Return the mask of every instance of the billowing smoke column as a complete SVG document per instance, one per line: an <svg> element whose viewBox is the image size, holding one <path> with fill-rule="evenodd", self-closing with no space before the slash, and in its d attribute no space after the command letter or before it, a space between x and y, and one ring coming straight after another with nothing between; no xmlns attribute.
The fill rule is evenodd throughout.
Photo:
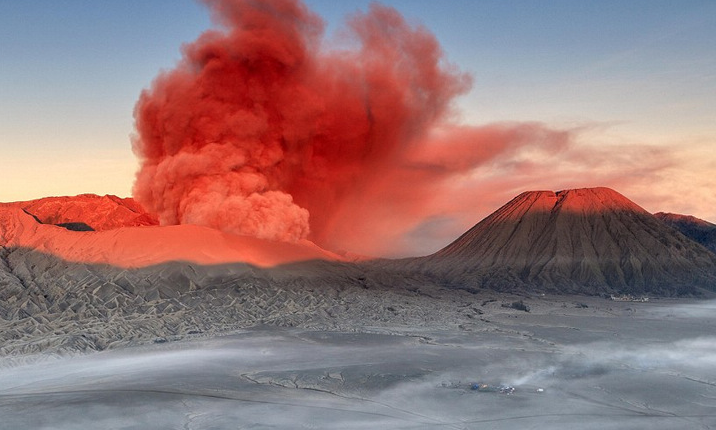
<svg viewBox="0 0 716 430"><path fill-rule="evenodd" d="M162 224L194 223L262 238L293 241L307 236L311 228L319 238L331 222L331 212L389 166L398 152L416 144L446 113L451 98L468 89L468 78L441 65L441 51L433 36L422 28L410 28L395 10L373 5L366 15L357 15L348 23L358 45L352 50L325 53L321 49L322 21L297 0L219 0L207 2L224 30L205 32L197 41L184 47L184 58L175 69L160 75L149 90L144 91L136 107L135 153L142 159L134 190L135 198L150 211L157 213Z"/></svg>
<svg viewBox="0 0 716 430"><path fill-rule="evenodd" d="M205 32L198 40L185 46L183 59L175 69L161 74L141 96L135 111L137 134L132 145L141 163L134 189L134 197L149 211L157 214L162 224L198 224L259 238L293 241L308 237L324 246L335 248L360 241L366 227L378 216L390 224L423 203L428 192L435 192L436 181L450 173L461 172L517 145L525 144L524 134L531 134L531 125L519 127L456 128L447 125L452 99L470 89L470 78L445 62L438 42L425 28L408 25L396 10L377 5L348 19L349 48L327 50L322 44L323 22L297 0L206 0L220 29Z"/></svg>

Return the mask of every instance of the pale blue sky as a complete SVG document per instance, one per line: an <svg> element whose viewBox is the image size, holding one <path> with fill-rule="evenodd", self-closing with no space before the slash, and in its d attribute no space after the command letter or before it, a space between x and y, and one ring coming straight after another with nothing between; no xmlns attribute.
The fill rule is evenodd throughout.
<svg viewBox="0 0 716 430"><path fill-rule="evenodd" d="M436 35L451 62L474 76L473 90L458 101L463 122L477 124L498 121L539 121L555 127L596 127L600 132L585 135L596 142L651 144L684 149L680 167L691 174L689 181L705 195L713 195L709 174L716 161L716 1L546 1L394 0L381 2L399 9L411 22L422 23ZM171 68L180 57L180 44L191 41L211 25L206 8L191 0L129 0L109 2L70 0L0 0L0 182L0 201L31 199L47 195L66 195L87 192L129 195L136 163L128 141L133 125L132 111L140 91L148 86L161 69ZM368 8L369 0L309 0L307 5L326 20L328 35L337 29L347 13ZM704 217L716 217L715 200L706 200L710 206L670 207L666 210L688 210Z"/></svg>

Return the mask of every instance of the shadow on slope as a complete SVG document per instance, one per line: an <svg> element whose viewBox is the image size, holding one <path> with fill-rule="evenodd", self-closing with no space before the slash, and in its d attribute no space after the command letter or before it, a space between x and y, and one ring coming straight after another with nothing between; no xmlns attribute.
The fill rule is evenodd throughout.
<svg viewBox="0 0 716 430"><path fill-rule="evenodd" d="M660 212L653 215L663 222L681 233L690 239L699 243L716 254L716 225L707 221L690 216Z"/></svg>

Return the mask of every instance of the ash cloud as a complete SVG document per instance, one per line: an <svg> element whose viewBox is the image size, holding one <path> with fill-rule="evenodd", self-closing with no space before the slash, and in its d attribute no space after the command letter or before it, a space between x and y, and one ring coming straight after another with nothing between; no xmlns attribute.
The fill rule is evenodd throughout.
<svg viewBox="0 0 716 430"><path fill-rule="evenodd" d="M141 96L135 108L136 134L132 146L141 163L133 191L134 197L164 225L191 223L270 240L295 241L306 237L325 247L366 253L381 252L367 237L382 237L381 242L414 229L427 216L441 216L434 207L435 197L451 193L447 180L529 147L552 153L562 151L569 142L569 132L550 129L540 124L500 124L478 127L454 125L453 100L470 89L471 77L447 62L437 40L425 27L409 25L396 10L375 4L366 12L350 16L345 27L351 41L350 47L326 49L322 20L298 0L206 0L217 26L183 48L183 58L173 70L163 72Z"/></svg>

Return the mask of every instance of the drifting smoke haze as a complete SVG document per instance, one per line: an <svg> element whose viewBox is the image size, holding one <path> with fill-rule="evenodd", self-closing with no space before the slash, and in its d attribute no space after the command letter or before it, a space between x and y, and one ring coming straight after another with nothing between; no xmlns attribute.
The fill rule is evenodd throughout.
<svg viewBox="0 0 716 430"><path fill-rule="evenodd" d="M325 247L363 252L381 252L366 237L390 238L417 227L425 218L435 197L447 192L447 180L505 155L512 155L526 147L551 153L566 147L570 132L551 130L539 124L499 124L477 127L451 124L453 99L469 90L472 78L446 62L436 38L424 27L409 25L396 10L375 4L365 13L357 13L347 20L350 48L325 49L322 20L297 0L207 0L218 29L208 31L183 48L184 57L175 69L162 73L141 96L135 111L137 133L133 145L141 165L134 188L134 197L164 225L197 224L265 239L291 241L308 238Z"/></svg>

